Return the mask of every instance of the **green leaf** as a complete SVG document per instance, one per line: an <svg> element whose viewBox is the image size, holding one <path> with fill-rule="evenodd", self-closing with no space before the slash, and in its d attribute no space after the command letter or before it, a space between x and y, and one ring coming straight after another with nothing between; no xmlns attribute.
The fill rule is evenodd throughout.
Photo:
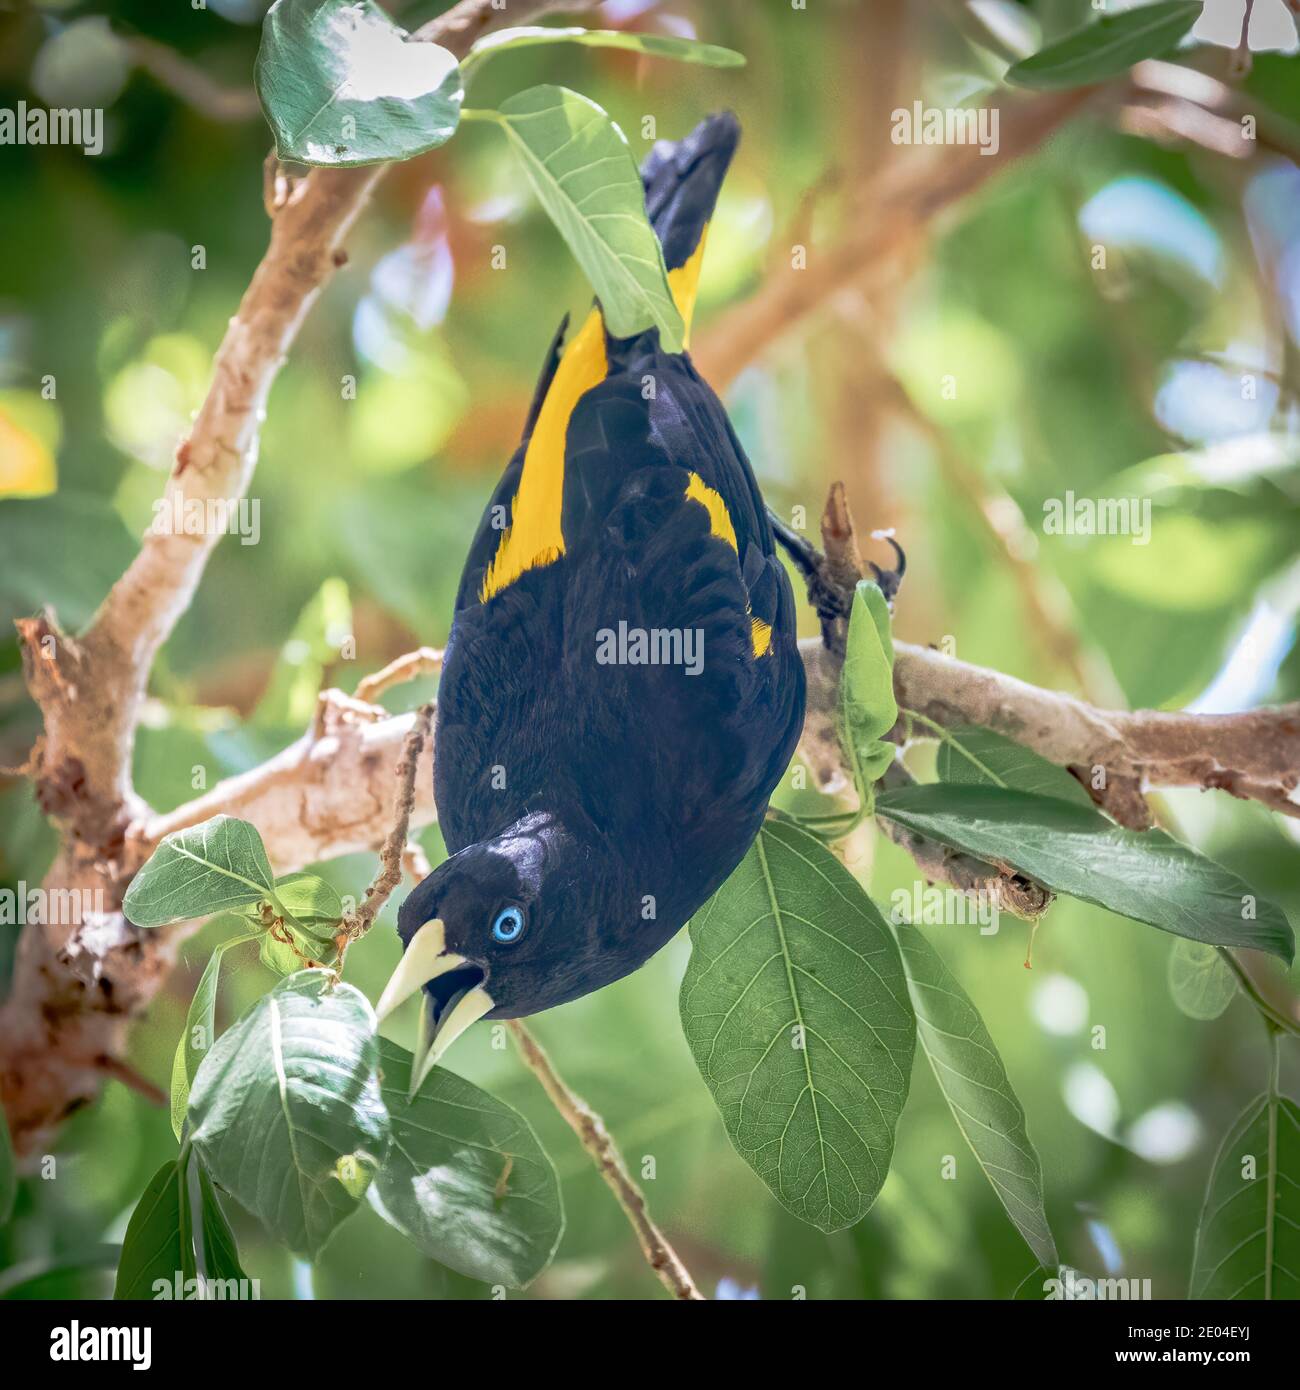
<svg viewBox="0 0 1300 1390"><path fill-rule="evenodd" d="M333 964L339 955L336 939L339 924L344 912L342 900L331 884L311 874L300 873L277 880L275 887L276 899L291 920L276 928L276 936L269 930L263 935L260 953L261 963L278 975L287 976L305 968L305 960L327 965ZM286 931L293 939L293 944L280 940L278 934Z"/></svg>
<svg viewBox="0 0 1300 1390"><path fill-rule="evenodd" d="M208 1280L247 1280L247 1276L240 1263L235 1239L221 1206L218 1195L205 1169L199 1164L199 1179L201 1210L200 1234L205 1275Z"/></svg>
<svg viewBox="0 0 1300 1390"><path fill-rule="evenodd" d="M1122 74L1139 61L1167 54L1194 26L1202 10L1201 0L1169 0L1102 17L1010 67L1005 79L1012 84L1041 89L1068 87L1102 81Z"/></svg>
<svg viewBox="0 0 1300 1390"><path fill-rule="evenodd" d="M16 1198L17 1186L16 1161L6 1114L2 1105L0 1105L0 1226L6 1224L12 1215Z"/></svg>
<svg viewBox="0 0 1300 1390"><path fill-rule="evenodd" d="M1014 741L990 730L973 725L941 730L935 772L941 781L970 785L994 785L1070 801L1091 808L1093 804L1086 789L1069 772Z"/></svg>
<svg viewBox="0 0 1300 1390"><path fill-rule="evenodd" d="M897 721L898 711L893 688L893 652L891 622L887 601L878 586L870 581L858 583L852 604L840 690L841 739L864 810L869 810L873 800L873 785L894 761L894 745L881 741Z"/></svg>
<svg viewBox="0 0 1300 1390"><path fill-rule="evenodd" d="M278 902L292 918L294 925L303 929L303 933L317 943L332 943L344 913L344 905L336 889L329 882L309 873L296 873L277 880L275 884L275 892Z"/></svg>
<svg viewBox="0 0 1300 1390"><path fill-rule="evenodd" d="M1300 1107L1290 1098L1266 1094L1254 1099L1233 1124L1216 1158L1198 1228L1189 1296L1194 1299L1300 1299Z"/></svg>
<svg viewBox="0 0 1300 1390"><path fill-rule="evenodd" d="M1024 1111L1012 1087L1002 1059L976 1007L937 952L915 926L902 925L896 930L917 1021L918 1038L958 1126L993 1186L1000 1201L1041 1266L1055 1269L1060 1259L1046 1218L1041 1163L1027 1133Z"/></svg>
<svg viewBox="0 0 1300 1390"><path fill-rule="evenodd" d="M186 1178L185 1162L174 1160L162 1165L147 1185L130 1218L123 1241L118 1267L114 1298L120 1300L153 1300L155 1280L163 1280L171 1288L178 1273L183 1281L195 1278L196 1272L193 1250Z"/></svg>
<svg viewBox="0 0 1300 1390"><path fill-rule="evenodd" d="M273 895L273 875L259 833L250 823L223 814L200 824L166 836L133 879L124 899L123 910L129 921L140 927L158 927L249 905Z"/></svg>
<svg viewBox="0 0 1300 1390"><path fill-rule="evenodd" d="M574 42L588 46L624 49L652 56L720 68L745 66L746 58L732 49L678 37L613 30L592 30L579 27L559 27L523 26L498 31L477 40L462 63L462 72L467 86L471 74L481 63L503 50L523 48L540 44Z"/></svg>
<svg viewBox="0 0 1300 1390"><path fill-rule="evenodd" d="M1208 1021L1219 1017L1226 1009L1237 992L1237 982L1215 947L1198 942L1180 940L1175 942L1169 957L1167 976L1171 995L1180 1010L1193 1019Z"/></svg>
<svg viewBox="0 0 1300 1390"><path fill-rule="evenodd" d="M454 54L436 44L414 41L370 0L279 0L266 13L255 69L257 91L281 159L316 165L346 167L406 159L445 144L457 129L463 95L461 75Z"/></svg>
<svg viewBox="0 0 1300 1390"><path fill-rule="evenodd" d="M814 836L786 822L768 821L740 866L691 921L692 956L683 980L680 1004L686 1038L737 1150L791 1213L828 1233L854 1224L868 1211L884 1183L892 1156L895 1130L908 1092L916 1026L897 945L879 912L852 876Z"/></svg>
<svg viewBox="0 0 1300 1390"><path fill-rule="evenodd" d="M379 1040L382 1094L392 1121L392 1148L371 1189L371 1204L426 1255L468 1277L516 1288L527 1286L551 1261L565 1222L556 1172L528 1123L521 1114L440 1066L431 1074L413 1101L407 1101L412 1054L383 1039Z"/></svg>
<svg viewBox="0 0 1300 1390"><path fill-rule="evenodd" d="M213 1179L260 1219L270 1232L295 1252L316 1257L337 1227L356 1207L367 1183L382 1163L388 1144L388 1118L379 1094L374 1013L365 997L324 970L307 970L281 981L216 1042L198 1069L190 1101L191 1141Z"/></svg>
<svg viewBox="0 0 1300 1390"><path fill-rule="evenodd" d="M940 783L890 791L877 799L876 813L928 837L992 863L1012 867L1054 891L1067 894L1188 939L1221 945L1253 947L1290 961L1295 947L1291 928L1280 908L1254 894L1236 875L1158 830L1136 832L1120 828L1093 810L1061 800L990 786L964 786Z"/></svg>
<svg viewBox="0 0 1300 1390"><path fill-rule="evenodd" d="M648 221L640 176L622 131L599 105L563 87L544 85L530 88L503 102L499 111L484 114L499 122L508 135L541 202L593 286L610 332L616 337L631 337L656 326L665 351L682 351L684 327L669 287L660 244Z"/></svg>
<svg viewBox="0 0 1300 1390"><path fill-rule="evenodd" d="M248 932L217 945L210 956L194 993L174 1056L170 1087L170 1110L172 1129L177 1138L181 1140L191 1087L201 1062L215 1039L215 1005L222 958L227 950L255 939L259 936L259 932Z"/></svg>

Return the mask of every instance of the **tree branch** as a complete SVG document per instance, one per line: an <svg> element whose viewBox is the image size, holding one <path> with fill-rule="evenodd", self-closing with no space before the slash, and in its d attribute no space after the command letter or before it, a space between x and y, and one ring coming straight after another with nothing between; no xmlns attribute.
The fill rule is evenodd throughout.
<svg viewBox="0 0 1300 1390"><path fill-rule="evenodd" d="M896 643L895 687L899 704L947 727L976 723L999 732L1057 764L1087 774L1102 768L1108 781L1135 784L1138 788L1185 787L1226 791L1292 817L1300 816L1300 703L1220 715L1180 712L1103 710L1068 695L1035 687L999 672L961 662L932 649Z"/></svg>
<svg viewBox="0 0 1300 1390"><path fill-rule="evenodd" d="M94 1095L104 1072L95 1059L120 1054L126 1022L147 1004L170 968L185 929L139 933L122 919L119 906L142 840L127 830L151 817L130 783L135 731L154 657L188 607L223 528L196 535L158 528L145 535L140 550L81 637L65 636L50 613L18 624L27 685L43 716L44 730L30 760L39 804L61 831L61 844L45 886L101 894L104 911L25 929L19 944L10 996L0 1013L0 1091L18 1149L31 1150L71 1111ZM305 179L285 183L274 200L270 243L215 354L211 386L187 438L180 444L164 495L163 516L179 515L187 505L233 505L246 491L255 467L261 421L272 384L302 322L332 273L347 260L342 242L385 173L385 165L355 170L314 169ZM417 33L462 57L484 29L504 20L517 24L555 7L551 0L513 0L508 14L491 0L463 0ZM589 0L571 0L566 9L585 9ZM353 796L347 815L358 815Z"/></svg>
<svg viewBox="0 0 1300 1390"><path fill-rule="evenodd" d="M1082 111L1099 92L1096 87L1085 87L1010 101L1001 114L999 151L990 157L969 146L953 146L889 163L878 177L869 182L848 214L850 231L826 250L810 250L803 269L788 260L766 279L758 293L719 316L698 339L691 352L702 374L720 391L790 327L827 303L844 286L862 281L869 287L897 275L899 262L932 220L983 186L1006 167L1041 146L1059 127ZM1106 100L1121 100L1127 89L1123 83L1106 90Z"/></svg>

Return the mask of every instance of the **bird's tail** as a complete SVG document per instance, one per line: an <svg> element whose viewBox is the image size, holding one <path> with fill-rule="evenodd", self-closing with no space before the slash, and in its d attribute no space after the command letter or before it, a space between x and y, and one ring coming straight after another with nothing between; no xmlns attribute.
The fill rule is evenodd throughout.
<svg viewBox="0 0 1300 1390"><path fill-rule="evenodd" d="M706 232L723 182L740 138L740 125L734 114L726 110L703 119L688 136L677 142L658 141L641 168L648 216L660 240L673 294L688 331L695 303Z"/></svg>
<svg viewBox="0 0 1300 1390"><path fill-rule="evenodd" d="M734 113L723 111L703 119L682 141L657 141L641 167L648 216L662 246L671 288L689 338L707 229L723 182L740 138L740 124ZM538 381L524 430L525 441L532 435L543 405L558 377L568 325L567 316L552 342ZM603 338L603 327L599 322L587 334L597 345ZM592 367L597 382L603 374L603 367ZM582 377L582 389L594 383Z"/></svg>

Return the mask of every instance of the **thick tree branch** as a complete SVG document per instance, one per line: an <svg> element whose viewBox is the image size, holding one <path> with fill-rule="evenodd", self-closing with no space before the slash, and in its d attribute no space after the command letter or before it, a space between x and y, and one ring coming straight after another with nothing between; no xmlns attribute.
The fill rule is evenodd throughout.
<svg viewBox="0 0 1300 1390"><path fill-rule="evenodd" d="M1003 674L956 660L934 650L901 643L896 644L896 691L900 705L944 725L978 724L1006 735L1060 766L1078 769L1089 786L1093 770L1104 770L1106 780L1134 783L1140 788L1178 787L1225 790L1240 798L1255 800L1282 814L1300 817L1300 703L1221 715L1180 712L1102 710L1062 693L1044 690Z"/></svg>
<svg viewBox="0 0 1300 1390"><path fill-rule="evenodd" d="M128 828L149 818L130 781L135 732L153 660L189 604L224 528L208 527L198 536L177 528L152 530L82 637L61 634L51 613L19 624L26 677L45 724L30 764L39 802L61 831L61 846L45 886L99 894L102 910L23 931L9 999L0 1013L0 1090L18 1148L30 1151L63 1117L93 1095L104 1072L98 1060L120 1054L126 1021L146 1004L171 966L182 931L135 932L120 915L121 896L138 862L126 842ZM342 242L386 170L380 166L356 170L320 170L277 188L270 243L215 354L212 383L188 437L180 444L164 496L163 517L235 503L247 490L256 462L260 428L271 386L304 318L335 269L347 261ZM439 42L461 57L491 24L523 22L556 7L551 0L513 0L507 12L491 0L463 0L417 32L420 38ZM589 0L571 0L566 9L585 9Z"/></svg>

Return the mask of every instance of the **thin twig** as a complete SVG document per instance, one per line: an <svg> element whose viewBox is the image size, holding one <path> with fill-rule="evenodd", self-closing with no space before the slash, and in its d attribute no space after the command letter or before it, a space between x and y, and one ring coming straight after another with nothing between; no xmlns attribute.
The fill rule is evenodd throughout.
<svg viewBox="0 0 1300 1390"><path fill-rule="evenodd" d="M560 1078L545 1051L519 1019L507 1023L525 1062L591 1158L627 1216L649 1265L672 1297L686 1301L704 1300L688 1270L648 1212L644 1195L630 1177L625 1164L601 1117Z"/></svg>
<svg viewBox="0 0 1300 1390"><path fill-rule="evenodd" d="M348 945L366 933L401 880L412 816L416 801L416 777L425 745L429 738L436 706L431 702L420 707L405 741L397 770L397 793L393 824L380 850L380 865L360 905L355 912L343 920L340 930L340 963Z"/></svg>
<svg viewBox="0 0 1300 1390"><path fill-rule="evenodd" d="M393 687L413 680L423 675L436 674L442 669L443 651L430 647L423 647L397 658L379 671L363 678L356 687L355 699L375 704L382 694Z"/></svg>
<svg viewBox="0 0 1300 1390"><path fill-rule="evenodd" d="M260 104L253 88L228 88L215 81L203 68L167 45L141 35L131 35L122 40L134 61L162 86L204 116L220 122L234 122L250 119L258 114Z"/></svg>
<svg viewBox="0 0 1300 1390"><path fill-rule="evenodd" d="M108 1076L119 1081L138 1094L155 1107L165 1107L168 1103L168 1097L157 1085L145 1077L126 1061L116 1057L102 1056L98 1061L99 1068Z"/></svg>

